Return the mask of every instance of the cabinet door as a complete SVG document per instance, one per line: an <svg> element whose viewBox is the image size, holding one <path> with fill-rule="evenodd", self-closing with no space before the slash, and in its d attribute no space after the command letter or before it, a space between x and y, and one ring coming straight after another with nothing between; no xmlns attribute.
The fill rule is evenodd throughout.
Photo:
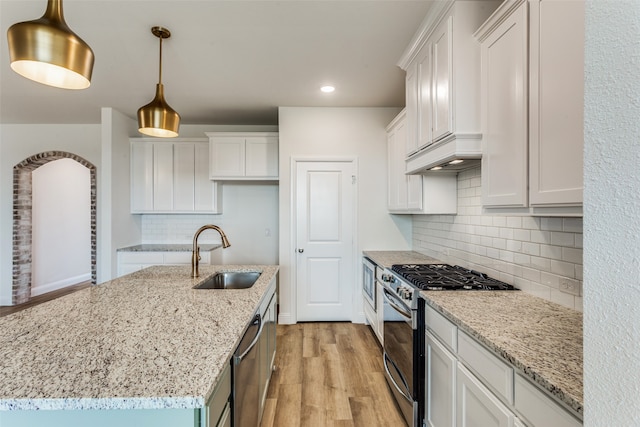
<svg viewBox="0 0 640 427"><path fill-rule="evenodd" d="M433 74L432 51L432 43L428 41L423 47L418 54L417 65L419 80L418 113L419 123L418 127L419 141L418 146L423 147L429 145L433 139L433 105L432 101L433 89Z"/></svg>
<svg viewBox="0 0 640 427"><path fill-rule="evenodd" d="M195 183L194 179L195 165L195 149L194 144L188 143L175 143L173 150L173 210L180 211L194 211L194 195Z"/></svg>
<svg viewBox="0 0 640 427"><path fill-rule="evenodd" d="M169 211L173 209L173 143L154 143L154 169L153 202L155 211Z"/></svg>
<svg viewBox="0 0 640 427"><path fill-rule="evenodd" d="M584 88L584 1L531 0L530 5L531 25L530 89L530 202L532 206L557 204L580 205L583 199L583 186L584 106L583 102ZM568 27L567 22L573 23Z"/></svg>
<svg viewBox="0 0 640 427"><path fill-rule="evenodd" d="M456 417L456 409L455 405L456 391L456 366L457 362L455 356L446 349L431 333L427 332L426 337L426 347L425 392L426 396L425 407L425 419L427 427L455 427Z"/></svg>
<svg viewBox="0 0 640 427"><path fill-rule="evenodd" d="M457 391L457 403L458 407L456 410L458 427L510 427L514 424L515 415L503 404L485 387L460 363L458 363L456 375Z"/></svg>
<svg viewBox="0 0 640 427"><path fill-rule="evenodd" d="M452 61L452 48L453 16L447 16L436 29L431 39L433 44L433 80L432 91L433 113L433 131L432 140L436 141L453 132L452 103L452 86L453 82L452 75L453 66Z"/></svg>
<svg viewBox="0 0 640 427"><path fill-rule="evenodd" d="M482 200L484 206L499 206L522 207L527 206L527 176L528 164L527 141L527 3L525 2L499 25L481 44L482 94Z"/></svg>
<svg viewBox="0 0 640 427"><path fill-rule="evenodd" d="M210 140L210 178L214 179L217 177L243 177L245 174L245 137L212 137Z"/></svg>
<svg viewBox="0 0 640 427"><path fill-rule="evenodd" d="M406 74L405 88L406 94L406 117L407 133L405 155L407 156L416 151L419 144L418 129L419 95L419 78L417 68L417 63L413 62L408 68Z"/></svg>
<svg viewBox="0 0 640 427"><path fill-rule="evenodd" d="M245 175L248 177L253 177L278 178L278 139L274 137L246 137L245 158Z"/></svg>
<svg viewBox="0 0 640 427"><path fill-rule="evenodd" d="M210 212L220 212L220 206L218 206L219 197L218 193L220 184L216 182L212 182L209 178L209 147L208 143L196 143L194 146L194 201L194 210L197 212L203 211Z"/></svg>
<svg viewBox="0 0 640 427"><path fill-rule="evenodd" d="M389 131L387 143L388 153L387 159L388 161L388 210L402 210L406 209L406 191L404 175L404 147L397 135L397 126Z"/></svg>
<svg viewBox="0 0 640 427"><path fill-rule="evenodd" d="M149 142L132 142L131 147L131 212L134 213L148 212L153 210L153 144Z"/></svg>

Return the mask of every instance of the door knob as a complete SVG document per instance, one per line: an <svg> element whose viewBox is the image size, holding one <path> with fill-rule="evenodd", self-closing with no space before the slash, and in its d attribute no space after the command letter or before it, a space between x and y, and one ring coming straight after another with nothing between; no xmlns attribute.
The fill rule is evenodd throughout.
<svg viewBox="0 0 640 427"><path fill-rule="evenodd" d="M303 248L299 248L298 251L298 253L303 253L304 251L304 249Z"/></svg>

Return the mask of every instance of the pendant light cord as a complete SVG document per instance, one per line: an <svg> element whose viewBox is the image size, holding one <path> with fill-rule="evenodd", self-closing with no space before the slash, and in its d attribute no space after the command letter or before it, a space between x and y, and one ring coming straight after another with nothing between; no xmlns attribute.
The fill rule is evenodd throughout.
<svg viewBox="0 0 640 427"><path fill-rule="evenodd" d="M162 84L162 45L163 37L159 37L160 41L159 48L159 84Z"/></svg>

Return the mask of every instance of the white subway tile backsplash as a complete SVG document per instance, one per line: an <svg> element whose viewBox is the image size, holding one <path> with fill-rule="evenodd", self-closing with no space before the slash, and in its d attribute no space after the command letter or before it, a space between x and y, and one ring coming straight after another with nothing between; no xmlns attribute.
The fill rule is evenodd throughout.
<svg viewBox="0 0 640 427"><path fill-rule="evenodd" d="M531 232L530 230L516 229L514 231L514 238L515 240L524 241L531 241Z"/></svg>
<svg viewBox="0 0 640 427"><path fill-rule="evenodd" d="M413 215L413 249L452 264L457 264L483 272L535 295L582 311L582 253L583 239L581 218L558 218L492 215L490 210L483 210L481 204L481 186L480 167L458 173L458 215Z"/></svg>
<svg viewBox="0 0 640 427"><path fill-rule="evenodd" d="M582 233L583 229L583 219L581 218L564 218L563 221L563 231L568 232L578 233Z"/></svg>
<svg viewBox="0 0 640 427"><path fill-rule="evenodd" d="M551 232L551 243L554 245L574 247L575 245L575 234L566 232Z"/></svg>
<svg viewBox="0 0 640 427"><path fill-rule="evenodd" d="M540 248L541 248L540 255L545 258L556 259L562 259L562 247L558 246L545 245L541 245Z"/></svg>
<svg viewBox="0 0 640 427"><path fill-rule="evenodd" d="M522 251L526 254L537 256L541 255L540 254L540 246L538 243L524 242L522 244Z"/></svg>
<svg viewBox="0 0 640 427"><path fill-rule="evenodd" d="M563 223L562 218L541 218L541 229L543 230L554 231L562 231L563 229Z"/></svg>
<svg viewBox="0 0 640 427"><path fill-rule="evenodd" d="M576 264L583 264L583 253L582 249L574 248L562 247L562 260L568 262Z"/></svg>
<svg viewBox="0 0 640 427"><path fill-rule="evenodd" d="M521 229L522 227L522 217L507 217L507 227L512 228L517 228Z"/></svg>
<svg viewBox="0 0 640 427"><path fill-rule="evenodd" d="M556 260L550 260L551 266L551 272L560 275L572 278L576 277L575 276L575 264L570 263Z"/></svg>

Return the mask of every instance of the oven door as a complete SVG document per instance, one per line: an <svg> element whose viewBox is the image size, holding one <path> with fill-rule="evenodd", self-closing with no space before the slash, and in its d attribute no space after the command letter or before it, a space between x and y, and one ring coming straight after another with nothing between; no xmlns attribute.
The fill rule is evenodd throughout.
<svg viewBox="0 0 640 427"><path fill-rule="evenodd" d="M363 258L363 295L365 300L372 308L374 313L376 311L376 294L375 271L375 264L374 264L366 258Z"/></svg>
<svg viewBox="0 0 640 427"><path fill-rule="evenodd" d="M409 426L414 426L417 421L417 403L414 398L414 336L413 319L414 313L403 302L384 286L382 287L385 301L384 309L384 354L383 358L386 379Z"/></svg>

